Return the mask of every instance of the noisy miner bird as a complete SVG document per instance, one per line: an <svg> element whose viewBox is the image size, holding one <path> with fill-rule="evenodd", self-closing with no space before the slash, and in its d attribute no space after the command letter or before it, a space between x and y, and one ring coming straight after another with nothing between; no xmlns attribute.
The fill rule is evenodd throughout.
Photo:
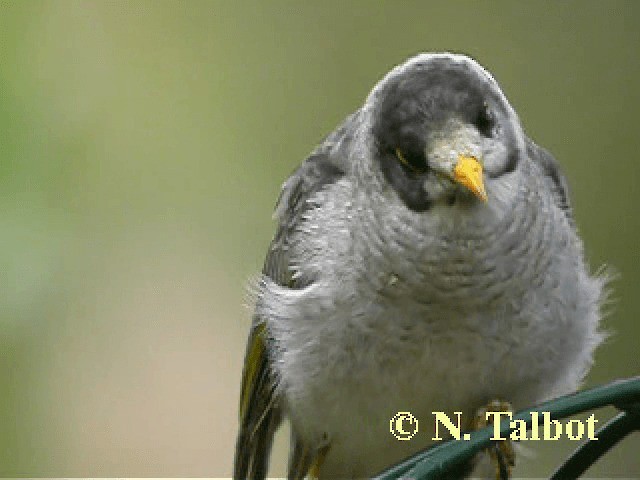
<svg viewBox="0 0 640 480"><path fill-rule="evenodd" d="M235 479L262 479L266 475L273 435L284 418L291 423L291 440L288 478L365 478L434 443L434 411L459 412L470 425L476 411L496 399L508 401L516 410L577 389L591 365L593 352L603 337L598 328L605 277L590 274L572 216L565 180L554 157L526 137L515 112L491 74L469 57L455 53L420 54L390 71L373 89L362 106L320 144L284 184L274 215L279 223L259 281L254 285L255 312L248 342L241 389L240 420L234 467ZM420 430L410 441L399 441L389 430L389 420L399 411L410 412L419 420Z"/></svg>

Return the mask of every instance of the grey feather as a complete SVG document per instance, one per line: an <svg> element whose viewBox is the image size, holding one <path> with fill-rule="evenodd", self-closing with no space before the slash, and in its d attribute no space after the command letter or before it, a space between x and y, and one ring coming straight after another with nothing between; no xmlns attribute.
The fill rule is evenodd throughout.
<svg viewBox="0 0 640 480"><path fill-rule="evenodd" d="M570 202L569 189L566 178L562 172L559 162L554 158L552 154L529 139L527 139L527 153L532 160L540 165L549 184L549 188L558 206L566 213L567 217L573 226L575 226L572 208Z"/></svg>
<svg viewBox="0 0 640 480"><path fill-rule="evenodd" d="M296 277L292 270L288 252L292 235L300 225L305 213L315 207L311 202L314 194L341 178L345 173L347 160L342 153L348 148L352 138L352 133L358 117L358 112L347 117L340 127L323 139L318 146L310 155L294 172L283 185L281 192L274 211L274 216L278 222L276 233L269 249L263 270L263 274L272 279L276 284L293 288L301 288L309 284L311 279Z"/></svg>

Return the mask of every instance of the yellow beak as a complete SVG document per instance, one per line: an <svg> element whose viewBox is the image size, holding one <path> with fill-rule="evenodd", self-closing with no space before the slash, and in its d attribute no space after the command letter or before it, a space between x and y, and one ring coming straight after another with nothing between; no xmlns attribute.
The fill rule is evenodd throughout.
<svg viewBox="0 0 640 480"><path fill-rule="evenodd" d="M470 156L458 155L458 161L454 169L454 177L455 181L469 189L472 193L485 202L489 200L488 199L483 182L483 174L482 167L476 157Z"/></svg>

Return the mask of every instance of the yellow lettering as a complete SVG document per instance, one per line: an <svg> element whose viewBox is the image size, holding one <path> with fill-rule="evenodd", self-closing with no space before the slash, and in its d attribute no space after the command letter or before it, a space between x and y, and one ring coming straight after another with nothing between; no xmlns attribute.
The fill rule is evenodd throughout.
<svg viewBox="0 0 640 480"><path fill-rule="evenodd" d="M544 421L543 426L543 436L544 440L551 440L555 441L558 440L562 433L562 427L561 423L557 420L551 420L550 412L542 412L543 417ZM552 437L551 433L551 429L552 425L554 428L554 433Z"/></svg>
<svg viewBox="0 0 640 480"><path fill-rule="evenodd" d="M505 412L501 411L497 412L491 412L487 411L486 414L486 420L489 421L491 416L493 417L493 421L492 421L494 429L494 434L491 438L491 440L506 440L506 437L502 437L500 431L500 415L508 416L510 420L512 417L512 412Z"/></svg>
<svg viewBox="0 0 640 480"><path fill-rule="evenodd" d="M580 420L572 420L567 423L566 428L566 434L570 440L578 440L582 439L584 432L584 426ZM574 436L574 429L573 424L577 425L577 432Z"/></svg>
<svg viewBox="0 0 640 480"><path fill-rule="evenodd" d="M461 428L461 418L462 412L454 412L457 418L457 425L454 424L444 412L431 412L435 417L435 437L432 438L432 440L443 440L443 438L439 437L439 432L438 427L440 422L456 440L460 440Z"/></svg>
<svg viewBox="0 0 640 480"><path fill-rule="evenodd" d="M598 440L598 439L595 435L595 424L599 421L595 419L595 414L592 414L592 415L588 417L586 421L587 425L587 436L589 440Z"/></svg>
<svg viewBox="0 0 640 480"><path fill-rule="evenodd" d="M539 431L539 414L536 410L531 413L532 424L531 431L531 435L530 439L532 440L536 440L536 441L540 440Z"/></svg>
<svg viewBox="0 0 640 480"><path fill-rule="evenodd" d="M510 422L510 428L514 429L510 435L511 440L517 441L520 440L528 440L526 435L527 431L526 422L525 420L516 419L516 420Z"/></svg>

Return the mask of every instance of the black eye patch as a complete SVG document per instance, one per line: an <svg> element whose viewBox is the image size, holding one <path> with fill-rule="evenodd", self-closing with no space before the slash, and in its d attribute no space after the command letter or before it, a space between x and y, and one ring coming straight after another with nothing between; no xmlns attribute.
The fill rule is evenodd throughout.
<svg viewBox="0 0 640 480"><path fill-rule="evenodd" d="M477 113L475 117L472 122L473 124L484 137L490 138L494 136L494 131L496 123L495 114L491 111L489 106L485 103L479 108Z"/></svg>
<svg viewBox="0 0 640 480"><path fill-rule="evenodd" d="M424 173L428 169L425 156L422 152L418 153L413 150L409 150L405 152L402 148L398 147L394 149L394 153L399 161L411 171L415 173Z"/></svg>

